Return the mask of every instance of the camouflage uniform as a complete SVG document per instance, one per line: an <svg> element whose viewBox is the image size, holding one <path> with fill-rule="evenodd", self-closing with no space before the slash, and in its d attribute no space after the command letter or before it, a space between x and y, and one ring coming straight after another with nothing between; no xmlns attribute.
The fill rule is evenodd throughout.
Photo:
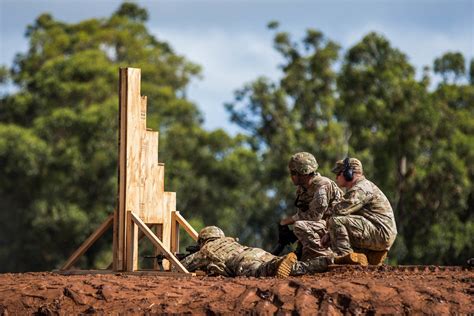
<svg viewBox="0 0 474 316"><path fill-rule="evenodd" d="M258 248L247 247L240 244L233 238L229 237L219 237L208 240L204 240L199 251L185 258L181 262L190 272L198 270L202 270L212 275L235 276L251 276L256 277L275 276L277 271L278 265L282 257L278 257Z"/></svg>
<svg viewBox="0 0 474 316"><path fill-rule="evenodd" d="M333 206L332 210L334 214L330 219L328 223L331 239L331 245L332 249L337 255L341 256L354 251L353 247L361 250L388 251L392 245L397 235L397 230L393 210L388 200L381 190L373 183L362 176L360 177L351 188L347 190L342 201ZM362 174L362 164L356 158L351 158L350 163L353 170ZM332 171L337 174L342 171L342 161L338 161L336 166Z"/></svg>
<svg viewBox="0 0 474 316"><path fill-rule="evenodd" d="M331 215L331 209L332 205L340 201L343 194L334 181L322 176L315 172L318 166L314 156L308 153L299 153L292 156L289 165L290 171L295 171L301 174L306 174L315 173L311 180L308 188L301 186L297 186L295 206L297 207L297 213L291 217L295 221L293 231L303 248L302 261L321 256L326 256L331 254L331 250L321 246L320 240L327 232L327 224L326 222Z"/></svg>

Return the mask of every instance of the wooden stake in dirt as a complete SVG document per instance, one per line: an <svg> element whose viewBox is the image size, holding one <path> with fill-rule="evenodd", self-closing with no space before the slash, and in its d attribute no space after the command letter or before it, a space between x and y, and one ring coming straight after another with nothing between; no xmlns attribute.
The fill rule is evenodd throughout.
<svg viewBox="0 0 474 316"><path fill-rule="evenodd" d="M177 271L184 273L189 273L173 254L179 251L179 224L196 241L197 233L185 219L176 210L176 192L164 192L164 164L158 162L158 132L146 128L147 98L140 96L141 70L134 68L120 68L119 97L119 129L118 206L113 213L73 254L66 262L61 270L68 270L113 223L113 257L112 270L132 272L139 270L138 253L139 231L149 238L155 248L157 254L162 254L169 260L163 263L166 270L170 270L170 263L175 266ZM154 225L158 234L156 234L149 228Z"/></svg>

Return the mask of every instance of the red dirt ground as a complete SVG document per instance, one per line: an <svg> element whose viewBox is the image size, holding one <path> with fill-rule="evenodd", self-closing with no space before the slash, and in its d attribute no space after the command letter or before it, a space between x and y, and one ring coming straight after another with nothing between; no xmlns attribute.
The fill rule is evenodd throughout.
<svg viewBox="0 0 474 316"><path fill-rule="evenodd" d="M360 314L474 314L474 270L457 267L376 267L368 268L340 266L331 268L330 272L307 276L284 279L268 278L231 278L198 276L194 277L172 277L127 275L123 274L65 275L49 273L0 274L0 315L24 315L28 314L43 315L98 314L143 314L190 313L198 315L247 313L258 314L314 314L318 312L323 315Z"/></svg>

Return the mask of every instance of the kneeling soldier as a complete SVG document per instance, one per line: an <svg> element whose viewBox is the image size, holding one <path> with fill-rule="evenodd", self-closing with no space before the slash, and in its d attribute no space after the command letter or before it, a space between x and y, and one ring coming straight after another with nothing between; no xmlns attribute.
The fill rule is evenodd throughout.
<svg viewBox="0 0 474 316"><path fill-rule="evenodd" d="M328 221L331 240L331 247L337 256L333 262L338 263L356 263L378 265L382 264L397 235L397 230L393 210L387 198L375 184L365 178L361 162L354 158L348 158L337 162L332 171L336 174L336 181L338 185L347 189L343 199L332 207L333 216Z"/></svg>

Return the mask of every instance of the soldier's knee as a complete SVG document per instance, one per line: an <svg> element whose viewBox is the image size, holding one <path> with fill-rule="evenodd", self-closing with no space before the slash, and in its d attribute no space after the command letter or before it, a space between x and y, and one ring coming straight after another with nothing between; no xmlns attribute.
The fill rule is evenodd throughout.
<svg viewBox="0 0 474 316"><path fill-rule="evenodd" d="M304 235L306 230L306 226L304 223L304 221L296 221L293 225L293 232L298 238L299 239Z"/></svg>
<svg viewBox="0 0 474 316"><path fill-rule="evenodd" d="M328 221L328 230L332 237L336 237L338 235L344 235L345 233L345 220L344 216L334 216L336 217L331 217Z"/></svg>
<svg viewBox="0 0 474 316"><path fill-rule="evenodd" d="M327 224L329 229L338 227L343 225L343 216L333 216L328 220L328 224Z"/></svg>

